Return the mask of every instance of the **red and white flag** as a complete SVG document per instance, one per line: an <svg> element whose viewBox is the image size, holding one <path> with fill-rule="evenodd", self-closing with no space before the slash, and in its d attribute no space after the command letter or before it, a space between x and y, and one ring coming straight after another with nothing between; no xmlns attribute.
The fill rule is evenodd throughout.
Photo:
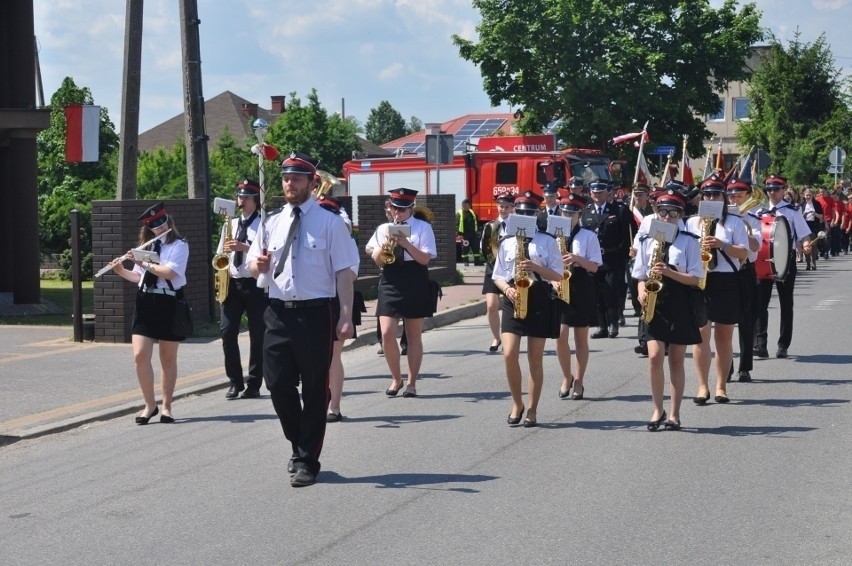
<svg viewBox="0 0 852 566"><path fill-rule="evenodd" d="M65 155L67 163L88 162L97 162L99 158L99 141L100 107L91 105L70 105L65 107L66 127L66 142Z"/></svg>
<svg viewBox="0 0 852 566"><path fill-rule="evenodd" d="M614 137L611 141L615 145L631 140L638 138L642 136L644 142L648 142L649 138L646 130L641 132L629 133Z"/></svg>
<svg viewBox="0 0 852 566"><path fill-rule="evenodd" d="M679 176L679 180L686 186L690 186L694 185L694 178L691 166L691 159L684 146L683 157L681 163Z"/></svg>
<svg viewBox="0 0 852 566"><path fill-rule="evenodd" d="M637 182L643 183L650 188L655 183L656 179L651 174L648 167L647 162L643 153L640 153L637 160Z"/></svg>

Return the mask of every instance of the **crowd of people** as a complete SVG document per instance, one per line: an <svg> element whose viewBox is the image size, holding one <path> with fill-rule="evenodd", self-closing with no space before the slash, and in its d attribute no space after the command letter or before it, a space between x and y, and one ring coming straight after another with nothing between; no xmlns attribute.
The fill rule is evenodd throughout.
<svg viewBox="0 0 852 566"><path fill-rule="evenodd" d="M781 319L776 356L785 359L793 336L793 301L797 263L816 270L817 261L848 253L852 211L844 187L792 190L783 178L772 174L763 181L765 196L748 182L713 175L694 188L675 182L652 188L639 183L621 199L607 181L571 178L562 186L550 181L539 195L533 191L495 196L498 216L480 226L466 204L457 216L458 236L486 262L482 293L485 297L491 354L501 350L511 403L506 422L511 426L536 427L544 381L543 358L548 339L553 339L561 374L559 399L584 399L590 339L618 338L628 303L639 320L638 354L647 356L652 407L647 430L681 430L681 405L687 389L685 358L690 345L696 374L694 404L728 403L728 381L750 381L753 356L768 357L768 308L774 288L779 296ZM318 475L326 423L342 421L343 342L355 334L364 300L354 290L360 261L349 218L336 199L314 192L320 180L315 159L295 151L280 164L285 205L260 225L261 185L247 178L236 185L234 197L241 214L230 220L233 237L223 238L218 251L229 256L229 291L222 301L220 323L225 371L230 383L225 399L258 398L264 381L292 453L288 466L293 487L313 485ZM376 315L381 346L390 376L387 397L415 398L423 356L422 323L436 311L436 289L427 268L438 252L429 212L416 207L417 190L401 187L389 191L385 206L388 222L377 227L364 249L380 270ZM177 373L177 349L186 336L174 334L173 317L185 284L188 246L162 203L141 215L140 246L123 258L135 262L131 270L116 262L115 273L139 286L132 329L134 363L146 406L134 421L142 426L160 412L155 399L152 351L157 342L162 370L162 423L172 423L171 404ZM248 374L244 375L237 338L243 314L247 317L250 343ZM664 408L665 365L671 385L670 405ZM402 350L396 341L401 321L406 342ZM521 369L520 354L525 336L526 370ZM739 328L738 359L733 344L734 328ZM774 246L769 261L762 257L770 242ZM523 394L523 374L527 374L527 398Z"/></svg>

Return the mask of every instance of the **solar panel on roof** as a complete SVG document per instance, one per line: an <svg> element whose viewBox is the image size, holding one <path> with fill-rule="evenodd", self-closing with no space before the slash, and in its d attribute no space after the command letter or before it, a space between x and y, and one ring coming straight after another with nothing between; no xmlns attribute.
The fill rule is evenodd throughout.
<svg viewBox="0 0 852 566"><path fill-rule="evenodd" d="M454 138L454 142L453 153L461 153L465 151L467 144L471 138L478 138L490 135L499 130L507 121L502 118L490 118L486 119L471 119L466 122L453 134ZM426 150L425 142L407 142L396 148L387 148L391 150L402 149L409 153L424 154Z"/></svg>

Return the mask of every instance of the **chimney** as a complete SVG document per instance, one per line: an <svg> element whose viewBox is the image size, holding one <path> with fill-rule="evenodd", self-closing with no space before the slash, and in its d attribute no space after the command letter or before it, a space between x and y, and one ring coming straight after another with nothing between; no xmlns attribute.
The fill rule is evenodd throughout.
<svg viewBox="0 0 852 566"><path fill-rule="evenodd" d="M243 106L243 114L245 118L253 120L257 118L258 110L258 104L252 103L244 103Z"/></svg>
<svg viewBox="0 0 852 566"><path fill-rule="evenodd" d="M276 115L283 113L285 110L285 96L278 95L276 96L271 96L271 114Z"/></svg>

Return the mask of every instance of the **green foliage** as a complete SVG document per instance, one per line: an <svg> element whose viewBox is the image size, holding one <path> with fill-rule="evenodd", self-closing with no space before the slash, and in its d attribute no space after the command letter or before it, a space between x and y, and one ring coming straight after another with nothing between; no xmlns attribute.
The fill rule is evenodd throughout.
<svg viewBox="0 0 852 566"><path fill-rule="evenodd" d="M294 150L305 152L319 160L319 168L338 176L342 170L342 164L351 158L352 152L360 148L357 137L358 125L353 118L344 119L338 114L329 115L319 102L316 90L312 89L311 93L307 95L307 104L303 106L295 92L289 94L290 103L287 109L269 129L266 142L276 147L285 155ZM276 170L274 175L267 174L267 187L277 186L270 183L270 177L280 180L280 173Z"/></svg>
<svg viewBox="0 0 852 566"><path fill-rule="evenodd" d="M186 158L186 148L184 142L178 141L170 149L158 148L151 152L144 152L140 153L137 164L137 199L157 199L186 198L188 191L188 182Z"/></svg>
<svg viewBox="0 0 852 566"><path fill-rule="evenodd" d="M252 139L249 145L248 137L239 143L226 127L220 137L216 147L210 154L210 175L211 193L213 197L233 198L233 194L236 184L245 179L258 180L258 166L257 157L250 152L250 147L256 140Z"/></svg>
<svg viewBox="0 0 852 566"><path fill-rule="evenodd" d="M813 43L801 43L798 32L786 47L773 36L767 49L761 56L749 86L749 119L740 123L737 134L739 142L743 147L758 145L766 149L773 161L770 169L785 175L792 182L798 184L810 184L830 181L831 177L825 173L828 153L836 144L852 152L852 113L844 98L839 70L835 68L833 57L822 35Z"/></svg>
<svg viewBox="0 0 852 566"><path fill-rule="evenodd" d="M408 134L405 121L400 113L387 101L384 100L379 103L378 107L371 109L366 123L365 130L366 138L375 144L380 145L404 136Z"/></svg>
<svg viewBox="0 0 852 566"><path fill-rule="evenodd" d="M407 134L415 133L424 130L424 126L422 121L416 116L412 116L409 121L407 128Z"/></svg>
<svg viewBox="0 0 852 566"><path fill-rule="evenodd" d="M692 155L704 154L703 141L710 136L702 118L719 110L718 92L730 81L747 79L749 73L743 66L753 43L760 39L759 13L751 2L736 12L737 1L728 0L717 10L710 7L708 0L589 1L585 0L472 0L483 18L477 28L478 42L453 36L461 56L480 67L486 92L495 106L505 102L524 111L517 127L524 132L539 132L555 117L563 118L556 135L570 145L604 148L608 140L617 133L639 129L647 119L654 142L680 145L682 133L689 135L689 150Z"/></svg>

